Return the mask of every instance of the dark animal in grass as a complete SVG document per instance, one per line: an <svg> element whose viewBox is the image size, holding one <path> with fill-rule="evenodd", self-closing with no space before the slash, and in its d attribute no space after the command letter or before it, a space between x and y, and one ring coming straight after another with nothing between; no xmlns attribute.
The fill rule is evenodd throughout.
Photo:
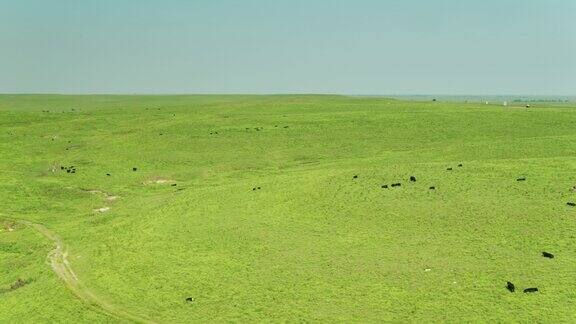
<svg viewBox="0 0 576 324"><path fill-rule="evenodd" d="M449 171L452 171L454 169L451 167L446 169Z"/></svg>
<svg viewBox="0 0 576 324"><path fill-rule="evenodd" d="M514 284L508 281L507 284L506 288L511 292L515 292L515 288Z"/></svg>
<svg viewBox="0 0 576 324"><path fill-rule="evenodd" d="M542 252L542 256L548 258L554 258L554 255L550 253L546 252Z"/></svg>
<svg viewBox="0 0 576 324"><path fill-rule="evenodd" d="M72 171L69 169L66 170L68 174L69 173Z"/></svg>
<svg viewBox="0 0 576 324"><path fill-rule="evenodd" d="M106 174L107 176L111 176L111 174L109 173Z"/></svg>
<svg viewBox="0 0 576 324"><path fill-rule="evenodd" d="M415 176L411 176L410 179L411 182L416 182L416 177Z"/></svg>
<svg viewBox="0 0 576 324"><path fill-rule="evenodd" d="M527 288L522 291L525 293L531 293L538 292L538 288L534 288L536 287L532 288Z"/></svg>
<svg viewBox="0 0 576 324"><path fill-rule="evenodd" d="M193 298L191 297L187 297L186 300L186 302L193 302Z"/></svg>
<svg viewBox="0 0 576 324"><path fill-rule="evenodd" d="M464 165L462 164L458 164L458 167L462 167Z"/></svg>
<svg viewBox="0 0 576 324"><path fill-rule="evenodd" d="M401 183L395 183L390 186L394 187L398 187L401 186Z"/></svg>
<svg viewBox="0 0 576 324"><path fill-rule="evenodd" d="M257 187L258 190L262 189L260 188L262 187Z"/></svg>
<svg viewBox="0 0 576 324"><path fill-rule="evenodd" d="M431 186L430 188L429 186L429 190L435 190L436 189L435 186Z"/></svg>
<svg viewBox="0 0 576 324"><path fill-rule="evenodd" d="M380 187L387 189L388 187L388 185L383 185Z"/></svg>
<svg viewBox="0 0 576 324"><path fill-rule="evenodd" d="M255 188L251 189L254 191L257 189Z"/></svg>
<svg viewBox="0 0 576 324"><path fill-rule="evenodd" d="M524 177L520 177L522 178L518 178L517 181L526 181L526 178Z"/></svg>
<svg viewBox="0 0 576 324"><path fill-rule="evenodd" d="M568 202L567 205L572 207L576 207L576 203L572 202Z"/></svg>
<svg viewBox="0 0 576 324"><path fill-rule="evenodd" d="M176 184L172 184L173 185L170 185L174 187L178 185Z"/></svg>
<svg viewBox="0 0 576 324"><path fill-rule="evenodd" d="M138 170L135 166L134 168L133 166L132 171L137 171Z"/></svg>
<svg viewBox="0 0 576 324"><path fill-rule="evenodd" d="M354 175L353 178L353 179L357 179L358 177L358 175Z"/></svg>

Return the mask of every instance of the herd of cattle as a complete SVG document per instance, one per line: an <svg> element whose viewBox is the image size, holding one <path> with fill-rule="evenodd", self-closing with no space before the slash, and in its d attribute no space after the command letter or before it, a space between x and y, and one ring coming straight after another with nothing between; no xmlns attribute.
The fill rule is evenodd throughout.
<svg viewBox="0 0 576 324"><path fill-rule="evenodd" d="M72 174L76 173L76 168L73 166L60 166L61 170ZM390 188L399 187L402 185L399 181L390 185L386 184L381 185L381 188L386 189ZM507 290L513 293L516 289L515 285L512 282L508 281L506 287ZM539 291L537 287L524 288L523 291L525 293L533 293ZM554 255L548 252L542 252L542 256L546 258L553 259ZM409 181L412 182L416 182L417 180L415 176L410 176ZM519 182L526 181L526 177L522 177L515 179ZM571 207L576 207L576 203L572 202L568 202L567 205ZM252 191L260 190L262 187L253 187ZM186 298L187 303L193 301L191 297ZM434 186L430 186L428 190L434 190L437 188ZM213 135L217 135L219 133L214 131L209 134ZM139 169L133 166L132 171L136 171ZM451 171L454 169L448 166L447 171ZM354 175L352 179L357 179L359 175ZM259 131L263 128L258 127L254 130ZM463 167L463 164L458 164L457 167ZM576 185L572 189L576 191ZM111 176L108 172L106 176ZM249 128L245 129L249 131ZM287 128L288 126L283 127Z"/></svg>
<svg viewBox="0 0 576 324"><path fill-rule="evenodd" d="M516 288L512 282L508 281L506 287L511 293L515 292ZM380 187L386 189L390 187L400 187L402 183L393 183L389 185L386 183ZM530 287L523 290L524 293L533 293L539 291L537 287ZM543 251L542 256L546 258L553 259L554 255L551 253ZM412 182L416 182L417 180L415 176L410 176L409 181ZM519 182L526 181L526 177L522 177L515 179ZM568 202L567 205L571 207L576 207L576 203L572 202ZM429 189L432 190L436 190L435 186L430 186ZM454 168L450 167L446 169L451 172ZM352 179L357 179L359 175L354 175ZM576 192L576 185L571 189ZM458 167L463 167L463 164L458 164Z"/></svg>

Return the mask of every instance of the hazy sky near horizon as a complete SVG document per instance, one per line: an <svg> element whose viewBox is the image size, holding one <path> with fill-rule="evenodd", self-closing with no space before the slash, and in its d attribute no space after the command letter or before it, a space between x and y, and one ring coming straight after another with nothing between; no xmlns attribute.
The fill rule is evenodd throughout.
<svg viewBox="0 0 576 324"><path fill-rule="evenodd" d="M0 93L331 93L354 94L508 94L576 95L576 0L236 0L0 0Z"/></svg>

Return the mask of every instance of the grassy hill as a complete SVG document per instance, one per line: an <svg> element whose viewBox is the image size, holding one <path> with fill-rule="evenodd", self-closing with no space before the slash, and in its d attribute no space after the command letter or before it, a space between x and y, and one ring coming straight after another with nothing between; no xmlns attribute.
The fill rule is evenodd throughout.
<svg viewBox="0 0 576 324"><path fill-rule="evenodd" d="M534 105L531 109L476 104L398 101L393 99L328 96L95 96L1 95L0 104L0 322L102 322L113 321L172 322L366 322L389 321L445 322L498 321L572 322L576 320L576 208L566 205L576 198L576 109L565 104L561 107ZM51 268L63 266L70 281L65 281ZM52 252L56 239L63 243L62 255ZM507 280L517 285L514 294L505 289ZM553 259L541 257L543 250L555 254ZM538 293L522 293L528 287L538 287ZM381 188L399 182L401 187Z"/></svg>

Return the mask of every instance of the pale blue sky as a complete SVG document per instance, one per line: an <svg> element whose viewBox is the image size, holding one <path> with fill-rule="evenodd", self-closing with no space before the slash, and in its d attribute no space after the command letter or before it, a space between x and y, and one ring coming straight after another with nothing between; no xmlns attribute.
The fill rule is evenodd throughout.
<svg viewBox="0 0 576 324"><path fill-rule="evenodd" d="M354 94L555 94L576 95L576 0L228 0L0 0L0 93L331 93Z"/></svg>

